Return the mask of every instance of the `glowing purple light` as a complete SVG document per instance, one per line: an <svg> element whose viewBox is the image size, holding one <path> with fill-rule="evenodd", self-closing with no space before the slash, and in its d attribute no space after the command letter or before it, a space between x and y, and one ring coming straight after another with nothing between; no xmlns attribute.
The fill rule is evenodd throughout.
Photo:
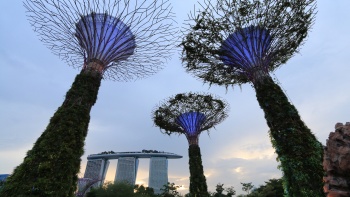
<svg viewBox="0 0 350 197"><path fill-rule="evenodd" d="M244 69L248 68L253 68L259 66L267 66L269 62L267 55L267 53L270 48L272 40L270 35L268 31L262 28L254 26L250 26L237 31L229 35L229 37L221 44L220 50L222 53L220 57L224 64L235 67L238 67Z"/></svg>
<svg viewBox="0 0 350 197"><path fill-rule="evenodd" d="M106 67L109 63L118 61L125 60L134 53L135 47L136 49L135 37L130 30L130 28L117 18L110 16L106 14L100 14L92 13L92 14L82 17L76 25L76 34L75 34L79 41L81 47L86 50L87 56L87 62L96 59L102 62Z"/></svg>
<svg viewBox="0 0 350 197"><path fill-rule="evenodd" d="M199 130L202 124L205 122L206 118L204 114L199 112L189 112L181 114L178 118L177 116L176 122L184 129L187 134L188 135L192 136L193 135L199 134Z"/></svg>

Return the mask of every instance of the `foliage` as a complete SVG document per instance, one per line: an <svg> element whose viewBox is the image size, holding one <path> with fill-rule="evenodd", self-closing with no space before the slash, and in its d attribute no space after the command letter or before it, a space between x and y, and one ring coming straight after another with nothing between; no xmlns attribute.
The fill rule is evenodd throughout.
<svg viewBox="0 0 350 197"><path fill-rule="evenodd" d="M254 185L252 185L252 182L248 182L250 183L241 183L242 187L242 190L246 192L247 192L248 195L252 189L253 189Z"/></svg>
<svg viewBox="0 0 350 197"><path fill-rule="evenodd" d="M202 162L200 150L200 147L197 145L190 145L189 148L189 159L190 179L190 187L189 192L190 190L191 197L204 197L208 196L208 193L206 179L204 175L203 167Z"/></svg>
<svg viewBox="0 0 350 197"><path fill-rule="evenodd" d="M195 24L190 24L186 35L182 42L183 50L183 59L187 71L208 83L228 86L236 84L252 83L260 106L265 111L265 118L270 129L271 140L278 156L284 176L284 185L287 196L297 197L302 196L323 196L322 187L322 146L311 132L304 124L295 108L288 100L278 85L274 83L269 74L292 57L303 43L314 20L316 4L314 0L296 0L292 1L266 0L249 1L231 0L219 0L215 3L205 0L201 9L189 18ZM234 38L232 44L237 45L235 53L241 53L240 58L227 55L225 51L221 50L224 43L230 37ZM251 45L263 45L268 44L264 49L262 54ZM252 59L247 58L246 51L253 55ZM249 61L253 62L252 66L244 66ZM241 36L233 36L238 33Z"/></svg>
<svg viewBox="0 0 350 197"><path fill-rule="evenodd" d="M77 175L80 169L80 158L83 154L84 141L87 133L90 117L89 113L96 100L101 81L101 75L95 71L83 70L76 78L71 88L67 93L63 104L57 110L46 129L38 139L31 150L28 151L23 163L16 168L12 174L7 178L6 183L0 196L14 197L29 196L59 196L61 197L72 196L76 190L76 184L78 179Z"/></svg>
<svg viewBox="0 0 350 197"><path fill-rule="evenodd" d="M216 186L216 193L214 195L215 197L220 196L224 195L223 194L224 189L223 185L225 184L220 184L219 182Z"/></svg>
<svg viewBox="0 0 350 197"><path fill-rule="evenodd" d="M214 197L231 197L235 195L236 193L236 191L235 191L233 186L226 188L222 187L224 186L224 184L218 183L216 186L216 192L212 193L211 196ZM226 194L223 193L226 192Z"/></svg>
<svg viewBox="0 0 350 197"><path fill-rule="evenodd" d="M200 150L198 143L198 138L201 132L209 129L223 120L227 117L228 105L223 101L209 94L183 93L170 98L159 105L155 109L152 113L154 123L160 128L165 130L165 133L169 135L173 133L185 134L189 143L189 157L190 179L190 192L192 197L204 197L208 195L206 180L204 175ZM179 118L188 118L187 120L179 121ZM200 122L196 119L200 117ZM191 124L193 126L186 127Z"/></svg>
<svg viewBox="0 0 350 197"><path fill-rule="evenodd" d="M211 84L225 85L226 86L251 82L250 75L257 70L267 73L275 69L292 57L303 43L314 20L315 12L315 0L297 0L291 1L267 0L251 0L247 1L235 0L220 0L216 1L204 0L200 9L191 14L189 19L190 23L181 45L183 48L183 59L186 70L202 80ZM249 70L239 66L241 62L247 61L246 56L235 60L238 64L227 65L221 60L222 52L220 49L223 42L231 35L251 26L265 29L271 37L271 45L262 58L268 59L268 64L263 64L257 63L255 70ZM245 37L242 42L247 41ZM257 60L256 62L265 62Z"/></svg>
<svg viewBox="0 0 350 197"><path fill-rule="evenodd" d="M153 116L154 123L159 127L165 131L165 133L169 135L173 133L185 134L189 142L189 144L194 143L198 143L198 137L203 130L208 130L217 124L221 122L227 117L228 109L228 104L224 101L213 95L209 94L203 94L193 93L181 93L169 98L156 107L152 112ZM190 131L185 127L180 124L178 120L180 116L191 112L198 112L204 115L205 119L201 124L196 125L196 131Z"/></svg>
<svg viewBox="0 0 350 197"><path fill-rule="evenodd" d="M163 192L159 195L162 197L180 197L183 195L179 195L181 194L176 190L180 187L174 184L176 183L171 183L169 182L160 189Z"/></svg>
<svg viewBox="0 0 350 197"><path fill-rule="evenodd" d="M77 76L62 105L55 113L46 129L33 146L32 150L28 151L23 163L15 169L12 175L8 178L7 182L0 195L10 197L33 196L56 196L63 197L72 196L76 190L77 177L80 167L80 158L83 153L84 141L87 133L90 117L90 111L96 100L102 77L118 80L125 80L141 78L157 71L170 56L170 51L173 47L175 29L172 25L173 15L171 11L171 6L168 0L141 1L133 2L129 0L119 1L46 0L25 0L24 3L29 21L47 47L62 59L71 65L82 68L82 72ZM117 42L124 42L133 41L136 53L132 53L132 58L126 59L119 59L114 56L123 56L125 51L116 54L114 50L107 50L103 48L101 53L94 53L104 45L113 45ZM104 20L102 25L96 25L95 15L103 16L104 19L109 18L114 20L114 28L104 29L109 21ZM89 23L87 29L89 35L79 37L77 33L77 21L83 22L83 26ZM111 37L107 32L117 30L118 37L108 44L102 43ZM120 32L116 25L122 24L124 20L126 26ZM86 19L92 15L93 25ZM124 37L125 30L133 36ZM98 37L96 32L102 32Z"/></svg>
<svg viewBox="0 0 350 197"><path fill-rule="evenodd" d="M227 197L231 197L235 195L236 193L236 191L235 191L233 186L226 188L225 190L227 194L226 195Z"/></svg>
<svg viewBox="0 0 350 197"><path fill-rule="evenodd" d="M154 191L154 189L149 187L145 187L142 185L135 185L134 187L135 195L138 196L151 197L155 196Z"/></svg>
<svg viewBox="0 0 350 197"><path fill-rule="evenodd" d="M177 186L173 183L168 183L164 185L161 189L162 193L160 194L154 194L154 192L153 188L145 187L142 185L137 185L133 186L126 182L118 182L116 183L106 183L103 187L95 188L88 192L86 197L182 197L182 195L176 190L180 187L178 186Z"/></svg>
<svg viewBox="0 0 350 197"><path fill-rule="evenodd" d="M301 196L306 197L324 196L322 188L323 172L322 162L323 156L323 151L322 144L318 141L314 135L307 127L301 119L295 107L290 103L280 87L270 78L266 77L263 82L256 86L255 86L257 99L261 108L264 110L267 123L270 128L270 135L273 146L278 156L278 159L281 163L281 168L283 172L283 182L287 197L288 196L297 197Z"/></svg>
<svg viewBox="0 0 350 197"><path fill-rule="evenodd" d="M282 183L282 179L270 179L269 181L265 181L265 185L262 185L257 188L252 190L251 194L247 195L247 197L281 197L284 195L284 191Z"/></svg>
<svg viewBox="0 0 350 197"><path fill-rule="evenodd" d="M2 180L1 182L0 180L0 194L1 192L1 191L5 183L6 182Z"/></svg>
<svg viewBox="0 0 350 197"><path fill-rule="evenodd" d="M91 191L87 193L86 197L133 197L134 195L134 186L128 183L124 182L119 182L115 183L107 183L102 186L104 187L95 188L91 189Z"/></svg>

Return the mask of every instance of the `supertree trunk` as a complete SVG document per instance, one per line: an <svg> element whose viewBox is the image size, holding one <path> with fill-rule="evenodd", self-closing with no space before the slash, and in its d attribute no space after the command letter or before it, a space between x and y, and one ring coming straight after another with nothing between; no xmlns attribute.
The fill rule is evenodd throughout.
<svg viewBox="0 0 350 197"><path fill-rule="evenodd" d="M0 194L0 196L12 197L31 196L54 196L65 197L74 196L78 179L77 175L80 169L81 156L84 154L84 142L87 132L90 119L90 111L96 100L102 77L100 72L91 69L85 68L77 75L71 89L67 92L64 103L57 110L51 119L46 129L38 139L31 150L28 151L23 163L16 168L13 173L7 180L6 184Z"/></svg>
<svg viewBox="0 0 350 197"><path fill-rule="evenodd" d="M189 146L189 159L190 179L190 193L192 197L205 197L209 196L208 193L206 179L204 175L203 167L202 162L200 150L199 146L195 144L193 144Z"/></svg>
<svg viewBox="0 0 350 197"><path fill-rule="evenodd" d="M265 118L270 129L270 135L272 143L275 149L282 167L284 183L287 196L296 197L319 197L324 196L322 189L322 179L323 175L322 162L322 157L323 151L322 144L318 141L314 135L301 119L296 109L288 100L288 99L280 87L274 82L270 76L265 76L253 84L256 91L256 96L260 106L263 110L265 114Z"/></svg>

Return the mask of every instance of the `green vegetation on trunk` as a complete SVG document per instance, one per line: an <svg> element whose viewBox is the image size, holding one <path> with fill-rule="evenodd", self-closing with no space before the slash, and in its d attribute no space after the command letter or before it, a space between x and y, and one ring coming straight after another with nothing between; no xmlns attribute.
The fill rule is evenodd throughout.
<svg viewBox="0 0 350 197"><path fill-rule="evenodd" d="M264 76L261 80L254 84L254 86L259 104L265 113L265 118L270 129L270 135L272 143L278 156L284 176L283 175L284 187L287 191L286 195L292 197L323 197L322 184L323 170L322 165L323 151L322 144L318 141L314 135L301 119L295 107L290 103L280 87L274 82L270 76Z"/></svg>
<svg viewBox="0 0 350 197"><path fill-rule="evenodd" d="M204 175L203 167L202 162L200 150L200 146L193 144L189 146L189 159L190 179L190 191L191 197L205 197L209 196L207 186L206 179Z"/></svg>
<svg viewBox="0 0 350 197"><path fill-rule="evenodd" d="M28 151L23 163L18 166L7 180L5 185L0 194L0 196L12 197L33 196L51 196L68 197L73 196L76 189L77 178L80 168L81 157L84 152L84 143L87 132L90 119L90 111L96 100L102 77L100 73L89 69L85 69L76 77L71 89L67 92L65 100L60 108L59 107L51 119L46 129L38 139L31 150Z"/></svg>

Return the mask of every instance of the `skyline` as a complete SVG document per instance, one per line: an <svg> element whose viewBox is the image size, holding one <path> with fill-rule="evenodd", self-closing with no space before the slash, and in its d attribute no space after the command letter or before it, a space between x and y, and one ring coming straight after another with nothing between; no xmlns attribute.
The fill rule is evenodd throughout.
<svg viewBox="0 0 350 197"><path fill-rule="evenodd" d="M85 142L85 151L81 165L81 178L84 173L88 155L111 150L118 152L135 151L147 149L169 152L182 155L182 159L169 161L169 181L186 187L179 190L183 195L188 187L189 175L186 136L168 136L163 134L152 124L151 113L155 106L164 99L179 93L188 92L206 92L220 96L231 105L228 118L211 130L210 137L204 133L199 138L205 174L209 191L215 191L215 185L220 182L227 186L234 186L238 194L243 193L239 182L252 182L257 187L270 178L279 178L282 174L277 168L278 163L268 136L268 128L262 112L255 97L255 92L249 84L227 88L213 85L211 88L186 72L182 66L178 49L166 65L164 69L148 78L126 83L103 80L98 99L92 110L88 135ZM25 10L21 2L1 1L0 5L4 10L0 15L0 21L4 28L0 33L0 82L0 125L2 125L0 143L0 174L8 174L23 161L25 154L44 130L53 114L61 104L65 95L79 70L70 67L47 49L30 26L25 15ZM346 10L350 5L347 1L336 0L332 2L319 2L315 23L304 45L297 54L277 70L274 75L292 103L296 106L303 120L323 145L337 122L349 122L350 94L348 90L350 68L346 61L349 53L350 39L350 29L343 22L350 18L350 14ZM179 26L184 27L183 23L189 12L193 10L193 2L182 1L172 1ZM141 159L136 183L147 183L149 164ZM106 179L113 180L115 173L116 161L111 163ZM19 13L14 17L9 17L14 13Z"/></svg>

